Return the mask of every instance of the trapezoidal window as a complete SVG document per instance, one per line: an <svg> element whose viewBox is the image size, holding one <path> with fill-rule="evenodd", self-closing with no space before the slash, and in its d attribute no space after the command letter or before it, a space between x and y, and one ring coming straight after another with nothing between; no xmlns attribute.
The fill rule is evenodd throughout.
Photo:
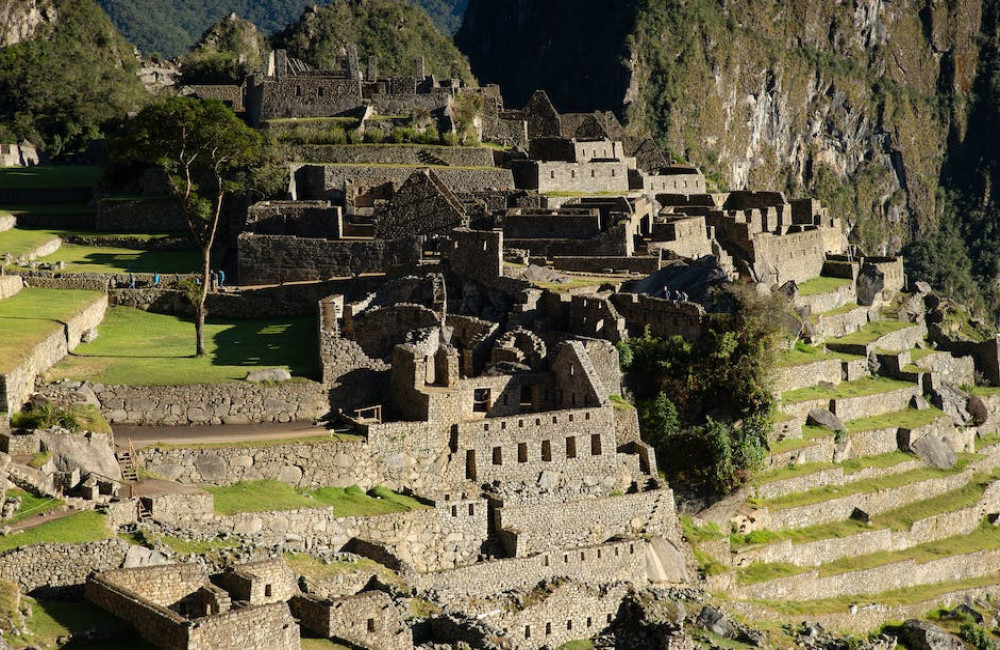
<svg viewBox="0 0 1000 650"><path fill-rule="evenodd" d="M519 463L523 463L527 462L528 458L528 447L527 443L519 443L517 447L517 459Z"/></svg>
<svg viewBox="0 0 1000 650"><path fill-rule="evenodd" d="M466 459L466 474L467 480L475 481L477 479L476 456L475 450L467 450Z"/></svg>
<svg viewBox="0 0 1000 650"><path fill-rule="evenodd" d="M569 460L577 457L576 440L575 436L571 436L566 438L566 456Z"/></svg>
<svg viewBox="0 0 1000 650"><path fill-rule="evenodd" d="M542 461L549 462L552 460L551 447L551 441L547 440L543 440L541 444L541 453Z"/></svg>
<svg viewBox="0 0 1000 650"><path fill-rule="evenodd" d="M272 586L271 584L266 584L265 587L265 597L272 597L273 593Z"/></svg>
<svg viewBox="0 0 1000 650"><path fill-rule="evenodd" d="M601 438L600 434L593 434L591 437L591 454L594 456L598 456L602 454L602 447Z"/></svg>
<svg viewBox="0 0 1000 650"><path fill-rule="evenodd" d="M498 466L502 465L502 447L494 447L492 451L492 464Z"/></svg>
<svg viewBox="0 0 1000 650"><path fill-rule="evenodd" d="M376 630L376 623L374 618L368 618L367 621L367 631L370 633L374 633Z"/></svg>

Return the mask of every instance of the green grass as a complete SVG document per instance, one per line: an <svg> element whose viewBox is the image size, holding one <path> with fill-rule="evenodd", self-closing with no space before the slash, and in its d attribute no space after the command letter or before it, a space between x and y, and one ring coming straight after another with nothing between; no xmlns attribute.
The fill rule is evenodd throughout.
<svg viewBox="0 0 1000 650"><path fill-rule="evenodd" d="M125 273L129 272L170 274L195 272L199 269L201 256L198 251L150 251L113 247L65 244L53 254L38 259L43 262L56 262L61 261L66 263L65 273Z"/></svg>
<svg viewBox="0 0 1000 650"><path fill-rule="evenodd" d="M777 359L777 365L787 367L819 362L836 358L827 352L823 346L808 346L800 341L796 343L794 348L780 352Z"/></svg>
<svg viewBox="0 0 1000 650"><path fill-rule="evenodd" d="M37 204L13 204L4 206L4 210L16 216L25 215L50 216L69 216L92 217L96 212L96 208L81 202L69 202L67 203Z"/></svg>
<svg viewBox="0 0 1000 650"><path fill-rule="evenodd" d="M92 187L101 180L103 173L101 168L93 166L36 166L32 167L0 168L0 189L45 190L78 189L84 189Z"/></svg>
<svg viewBox="0 0 1000 650"><path fill-rule="evenodd" d="M620 395L614 394L609 395L609 399L614 409L619 410L634 410L634 406Z"/></svg>
<svg viewBox="0 0 1000 650"><path fill-rule="evenodd" d="M13 516L3 522L6 525L12 525L31 517L35 516L54 509L62 505L63 501L46 497L41 497L19 489L12 489L7 491L6 495L8 499L18 497L22 499L21 506Z"/></svg>
<svg viewBox="0 0 1000 650"><path fill-rule="evenodd" d="M0 302L0 373L7 372L29 357L34 347L54 331L63 329L62 323L68 320L101 296L99 292L72 290L60 290L33 288L23 289L17 294Z"/></svg>
<svg viewBox="0 0 1000 650"><path fill-rule="evenodd" d="M915 459L915 456L899 451L880 455L851 459L838 464L830 462L817 462L794 465L768 471L755 477L754 484L762 485L799 476L817 473L826 470L841 467L846 475L854 474L863 470L873 468L886 468Z"/></svg>
<svg viewBox="0 0 1000 650"><path fill-rule="evenodd" d="M691 544L697 544L702 542L723 539L725 535L716 523L708 522L703 526L698 526L690 516L682 515L680 519L683 531L685 536Z"/></svg>
<svg viewBox="0 0 1000 650"><path fill-rule="evenodd" d="M318 356L314 318L298 318L279 320L211 321L206 324L205 339L207 354L200 358L193 357L195 334L193 322L187 318L146 312L134 308L114 307L109 309L98 338L92 343L80 345L72 355L46 373L46 377L52 380L66 378L107 384L166 385L207 384L242 380L250 369L258 367L282 367L299 377L315 375Z"/></svg>
<svg viewBox="0 0 1000 650"><path fill-rule="evenodd" d="M103 514L91 510L78 513L40 525L24 531L20 531L0 538L0 552L6 551L20 547L43 543L62 543L75 544L94 541L109 538L111 534L106 525Z"/></svg>
<svg viewBox="0 0 1000 650"><path fill-rule="evenodd" d="M863 345L871 344L886 335L898 331L912 327L914 327L914 324L906 321L896 320L881 320L874 321L864 328L848 335L833 340L833 342L842 344Z"/></svg>
<svg viewBox="0 0 1000 650"><path fill-rule="evenodd" d="M331 561L327 562L303 553L285 553L284 557L289 566L295 573L311 579L318 580L363 571L378 572L386 568L367 558L359 557L351 560Z"/></svg>
<svg viewBox="0 0 1000 650"><path fill-rule="evenodd" d="M832 317L852 312L860 307L858 304L849 303L818 314L821 317Z"/></svg>
<svg viewBox="0 0 1000 650"><path fill-rule="evenodd" d="M898 488L915 482L952 475L962 470L969 460L964 454L955 467L949 470L942 470L926 467L874 479L868 479L837 486L836 485L824 486L805 492L791 494L759 502L760 506L774 511L816 504L825 501L855 494L868 493L884 489Z"/></svg>
<svg viewBox="0 0 1000 650"><path fill-rule="evenodd" d="M929 349L923 349L917 348L910 351L910 357L912 362L916 362L921 360L929 356L937 353L937 350Z"/></svg>
<svg viewBox="0 0 1000 650"><path fill-rule="evenodd" d="M142 640L129 625L88 601L38 600L25 597L26 602L31 605L31 616L28 622L28 633L22 636L12 636L8 638L15 648L31 645L42 648L55 648L58 638L71 636L97 629L109 633L100 635L96 641L85 642L76 637L64 647L82 650L151 650L155 647Z"/></svg>
<svg viewBox="0 0 1000 650"><path fill-rule="evenodd" d="M263 440L259 439L235 442L197 443L185 443L179 444L157 443L156 447L160 449L211 449L234 448L263 448L284 445L307 445L324 444L332 442L362 442L365 436L332 432L320 435L295 438L280 438Z"/></svg>
<svg viewBox="0 0 1000 650"><path fill-rule="evenodd" d="M816 473L824 470L836 468L836 464L829 462L813 462L787 466L765 472L755 477L753 483L757 485L763 485L799 476Z"/></svg>
<svg viewBox="0 0 1000 650"><path fill-rule="evenodd" d="M783 403L790 404L822 399L840 399L872 395L915 386L913 383L881 377L864 377L864 378L848 382L842 382L831 389L818 386L807 387L788 391L782 394L781 399Z"/></svg>
<svg viewBox="0 0 1000 650"><path fill-rule="evenodd" d="M594 646L592 641L588 639L581 639L568 642L560 646L557 650L593 650Z"/></svg>
<svg viewBox="0 0 1000 650"><path fill-rule="evenodd" d="M27 463L27 466L35 469L39 469L45 465L52 457L52 452L48 451L41 451L35 453Z"/></svg>
<svg viewBox="0 0 1000 650"><path fill-rule="evenodd" d="M798 285L798 295L804 297L830 293L844 286L851 284L852 280L848 278L816 277Z"/></svg>
<svg viewBox="0 0 1000 650"><path fill-rule="evenodd" d="M302 650L351 650L346 646L340 645L328 639L322 638L314 638L307 630L302 630L301 647Z"/></svg>
<svg viewBox="0 0 1000 650"><path fill-rule="evenodd" d="M0 233L0 256L7 253L16 257L29 254L44 244L59 237L51 230L37 230L14 228Z"/></svg>
<svg viewBox="0 0 1000 650"><path fill-rule="evenodd" d="M933 407L925 410L909 409L892 413L849 421L845 423L848 431L857 432L893 428L901 428L912 429L927 425L946 414L942 411Z"/></svg>
<svg viewBox="0 0 1000 650"><path fill-rule="evenodd" d="M225 516L239 513L333 507L335 517L371 516L411 510L425 507L416 500L380 487L373 488L370 496L356 486L345 488L326 487L315 490L298 489L284 483L272 480L241 482L230 486L206 488L214 497L216 511Z"/></svg>

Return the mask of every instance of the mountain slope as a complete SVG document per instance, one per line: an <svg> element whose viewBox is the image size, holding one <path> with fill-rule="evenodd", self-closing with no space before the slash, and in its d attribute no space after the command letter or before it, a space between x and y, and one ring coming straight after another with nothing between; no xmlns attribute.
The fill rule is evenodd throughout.
<svg viewBox="0 0 1000 650"><path fill-rule="evenodd" d="M98 0L120 31L145 53L157 53L169 57L179 56L188 50L212 24L230 14L235 13L253 23L265 34L271 34L281 30L298 19L305 8L317 4L316 0ZM467 0L406 0L413 4L424 8L439 27L447 33L452 33L458 26Z"/></svg>
<svg viewBox="0 0 1000 650"><path fill-rule="evenodd" d="M364 61L371 55L378 55L380 74L388 76L412 75L414 58L424 56L427 72L442 77L462 78L468 81L473 79L468 62L448 38L440 33L421 10L395 0L335 0L328 5L308 8L299 21L274 37L273 47L287 49L289 54L319 68L330 68L335 58L343 53L346 44L356 44L360 61Z"/></svg>
<svg viewBox="0 0 1000 650"><path fill-rule="evenodd" d="M0 143L26 138L45 145L49 155L67 154L84 147L90 138L99 136L106 122L140 106L148 97L137 76L138 65L133 47L118 34L108 18L92 0L0 0L0 16L6 16L3 42L6 46L0 48Z"/></svg>

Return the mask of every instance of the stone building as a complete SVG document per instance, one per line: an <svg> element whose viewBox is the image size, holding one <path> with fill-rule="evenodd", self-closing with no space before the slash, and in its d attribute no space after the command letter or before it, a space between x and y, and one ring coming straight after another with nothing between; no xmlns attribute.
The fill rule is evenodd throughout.
<svg viewBox="0 0 1000 650"><path fill-rule="evenodd" d="M300 647L299 626L292 616L287 603L298 591L292 571L280 560L239 566L219 575L210 576L203 566L195 564L181 564L112 570L94 574L87 579L85 591L88 600L133 625L141 636L153 645L164 650L271 650L278 648L294 650Z"/></svg>

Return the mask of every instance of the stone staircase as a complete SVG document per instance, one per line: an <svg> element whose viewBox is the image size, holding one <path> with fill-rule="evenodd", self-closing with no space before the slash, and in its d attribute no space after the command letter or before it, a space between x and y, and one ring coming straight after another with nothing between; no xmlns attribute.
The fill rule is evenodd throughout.
<svg viewBox="0 0 1000 650"><path fill-rule="evenodd" d="M812 304L846 315L864 309L865 321L844 322L821 344L787 352L777 378L781 412L773 432L768 468L754 478L741 505L724 517L691 521L701 541L694 544L710 591L726 593L740 611L759 619L786 622L791 611L799 619L817 620L840 630L868 633L871 617L852 617L864 608L905 610L909 602L925 607L930 599L947 596L946 602L1000 587L1000 502L1000 444L993 433L997 425L959 424L952 410L933 408L931 393L946 384L973 384L971 363L929 348L924 324L900 319L877 309L851 306L850 290L836 286L829 296L809 297ZM912 445L925 437L940 439L957 458L953 467L930 467L912 452ZM843 423L839 430L821 427L808 416L813 409L827 410Z"/></svg>

